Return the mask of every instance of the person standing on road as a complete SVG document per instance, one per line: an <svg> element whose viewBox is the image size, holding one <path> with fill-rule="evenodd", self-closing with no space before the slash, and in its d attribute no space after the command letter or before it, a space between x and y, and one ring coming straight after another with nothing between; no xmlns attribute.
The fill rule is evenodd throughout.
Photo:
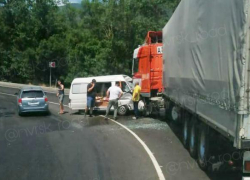
<svg viewBox="0 0 250 180"><path fill-rule="evenodd" d="M135 117L133 117L133 119L137 119L139 118L139 114L138 105L140 98L141 87L139 86L139 82L136 82L135 87L133 91L133 99L132 97L134 108Z"/></svg>
<svg viewBox="0 0 250 180"><path fill-rule="evenodd" d="M63 105L64 97L64 86L59 79L58 84L58 91L57 96L59 99L60 110L59 114L64 114L64 109Z"/></svg>
<svg viewBox="0 0 250 180"><path fill-rule="evenodd" d="M116 82L115 86L111 86L107 91L106 96L107 94L107 98L109 98L109 102L107 107L105 119L107 120L108 118L109 112L111 107L113 106L114 108L114 119L117 120L117 115L118 105L118 101L121 97L123 94L123 93L120 87L120 83L118 82Z"/></svg>
<svg viewBox="0 0 250 180"><path fill-rule="evenodd" d="M90 109L90 117L94 116L93 115L93 109L95 105L96 89L96 81L94 78L90 84L88 84L87 89L87 106L85 110L85 118L87 115L88 109Z"/></svg>

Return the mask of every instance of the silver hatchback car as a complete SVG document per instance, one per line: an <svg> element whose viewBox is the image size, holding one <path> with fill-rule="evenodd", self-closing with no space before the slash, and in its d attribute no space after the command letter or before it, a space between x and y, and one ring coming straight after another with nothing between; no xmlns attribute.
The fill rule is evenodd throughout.
<svg viewBox="0 0 250 180"><path fill-rule="evenodd" d="M17 97L17 110L19 115L23 115L23 113L34 112L41 112L48 113L49 111L48 99L41 87L35 87L31 86L33 87L25 87L21 89L20 89L18 93L16 93Z"/></svg>

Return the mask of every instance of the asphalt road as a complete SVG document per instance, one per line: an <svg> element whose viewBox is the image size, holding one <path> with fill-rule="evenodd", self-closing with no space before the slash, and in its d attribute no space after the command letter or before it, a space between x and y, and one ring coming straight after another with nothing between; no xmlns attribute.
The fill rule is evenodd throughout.
<svg viewBox="0 0 250 180"><path fill-rule="evenodd" d="M54 94L47 93L50 103L50 115L31 114L21 117L18 116L16 110L16 98L12 95L17 91L16 89L0 87L0 179L7 180L72 180L155 180L159 179L155 168L149 156L144 148L132 134L122 127L110 120L106 121L98 115L92 118L84 118L83 115L67 113L63 115L58 115L57 99ZM191 157L178 138L178 131L173 131L176 127L169 126L166 122L150 118L142 118L138 120L132 120L131 116L119 117L118 122L124 125L138 135L151 151L159 164L166 180L207 180L236 179L236 174L220 174L210 175L200 170L196 162ZM67 107L66 111L71 112Z"/></svg>

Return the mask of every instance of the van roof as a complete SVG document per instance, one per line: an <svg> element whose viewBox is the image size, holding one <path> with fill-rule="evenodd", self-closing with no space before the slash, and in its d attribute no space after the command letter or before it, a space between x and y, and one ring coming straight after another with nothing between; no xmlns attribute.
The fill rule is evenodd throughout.
<svg viewBox="0 0 250 180"><path fill-rule="evenodd" d="M94 79L98 82L107 82L122 81L132 81L132 78L126 75L108 75L106 76L98 76L94 77L80 78L75 78L72 82L72 84L79 83L91 83L92 79Z"/></svg>

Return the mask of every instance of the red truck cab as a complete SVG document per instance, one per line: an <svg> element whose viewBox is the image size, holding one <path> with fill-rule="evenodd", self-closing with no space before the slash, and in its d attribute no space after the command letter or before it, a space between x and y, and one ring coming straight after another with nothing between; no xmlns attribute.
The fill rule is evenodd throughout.
<svg viewBox="0 0 250 180"><path fill-rule="evenodd" d="M139 83L141 87L141 95L144 97L148 97L148 98L157 96L157 94L162 92L163 87L162 86L162 66L163 68L162 62L163 64L162 55L162 32L160 31L156 32L152 31L149 31L146 36L145 43L134 50L133 61L133 66L132 70L133 74L133 82L139 82Z"/></svg>

